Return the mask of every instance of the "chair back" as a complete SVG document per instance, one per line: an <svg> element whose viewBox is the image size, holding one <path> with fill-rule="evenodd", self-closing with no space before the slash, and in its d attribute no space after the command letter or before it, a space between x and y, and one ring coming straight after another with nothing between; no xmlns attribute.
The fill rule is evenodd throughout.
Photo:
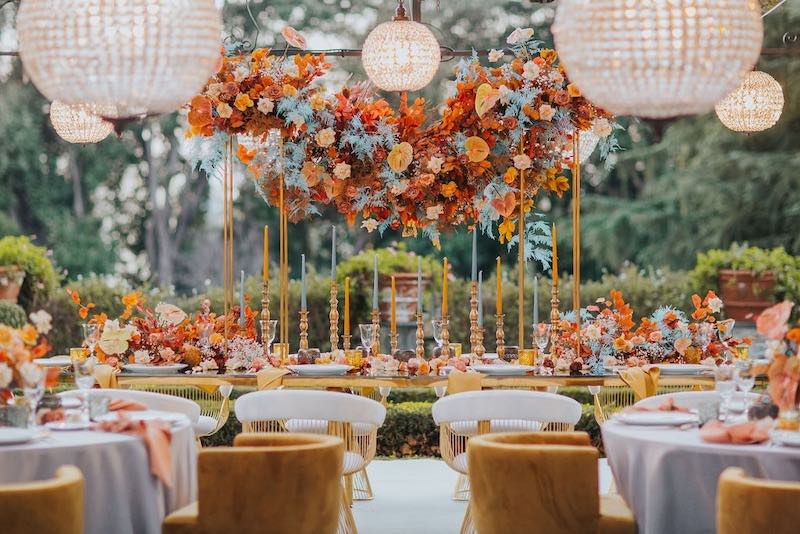
<svg viewBox="0 0 800 534"><path fill-rule="evenodd" d="M179 397L195 402L200 406L200 416L213 418L215 427L203 435L210 435L215 433L224 426L228 419L230 411L230 395L232 391L232 384L222 379L207 377L182 376L180 377L157 377L119 380L119 387L126 390L144 391Z"/></svg>
<svg viewBox="0 0 800 534"><path fill-rule="evenodd" d="M719 479L717 497L717 534L738 534L787 533L800 531L800 482L769 481L747 477L741 468L730 467L723 471Z"/></svg>
<svg viewBox="0 0 800 534"><path fill-rule="evenodd" d="M360 470L375 457L377 429L384 423L386 408L374 400L356 395L335 392L308 390L267 390L245 394L236 400L235 411L237 419L242 422L243 432L295 432L332 435L342 438L345 444L344 475L351 474Z"/></svg>
<svg viewBox="0 0 800 534"><path fill-rule="evenodd" d="M18 484L0 485L0 530L5 534L25 534L35 532L45 532L49 534L82 534L84 530L84 479L80 470L74 466L67 465L59 468L55 474L55 479Z"/></svg>
<svg viewBox="0 0 800 534"><path fill-rule="evenodd" d="M237 441L235 447L208 448L200 451L198 461L198 520L203 532L233 532L246 533L267 532L334 533L337 528L342 491L341 476L343 457L343 441L329 436L294 434L254 434L249 441Z"/></svg>
<svg viewBox="0 0 800 534"><path fill-rule="evenodd" d="M551 393L511 390L486 390L460 393L447 396L433 404L432 413L434 420L440 427L440 451L443 458L451 468L462 474L468 474L466 452L467 442L471 437L483 434L503 432L535 432L544 431L557 432L572 431L575 425L580 419L582 410L580 404L571 398Z"/></svg>
<svg viewBox="0 0 800 534"><path fill-rule="evenodd" d="M195 402L182 398L164 394L144 391L140 391L116 389L94 389L88 391L89 396L96 396L107 397L111 399L117 399L133 401L141 403L151 410L180 413L186 415L192 424L197 423L201 410L199 405ZM59 396L67 396L78 397L82 396L84 392L79 390L73 390L59 393Z"/></svg>
<svg viewBox="0 0 800 534"><path fill-rule="evenodd" d="M515 433L478 436L470 440L468 446L468 461L472 495L470 505L477 533L486 534L563 534L581 532L597 532L600 519L600 506L598 472L598 450L588 445L588 435L574 436L553 433L550 440L547 433Z"/></svg>
<svg viewBox="0 0 800 534"><path fill-rule="evenodd" d="M637 402L634 406L639 407L656 408L662 405L671 398L676 406L683 407L693 410L698 409L705 405L718 404L722 401L720 394L715 391L682 391L678 392L662 394L647 398ZM759 400L762 395L755 393L747 393L747 399L751 402L755 402Z"/></svg>

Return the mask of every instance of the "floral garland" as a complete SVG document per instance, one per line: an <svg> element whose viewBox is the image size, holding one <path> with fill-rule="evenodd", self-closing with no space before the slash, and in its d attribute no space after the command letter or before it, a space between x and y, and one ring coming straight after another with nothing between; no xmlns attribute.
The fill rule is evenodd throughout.
<svg viewBox="0 0 800 534"><path fill-rule="evenodd" d="M263 197L272 206L278 202L280 179L274 169L275 155L265 141L270 129L279 129L283 138L286 197L290 220L297 221L320 213L321 206L332 205L353 224L360 215L367 231L402 230L404 236L416 236L419 231L437 243L441 231L457 226L479 224L486 235L494 235L493 226L498 225L501 242L511 241L515 230L521 170L526 172L526 195L530 200L543 191L561 195L568 190L574 131L590 129L600 137L603 156L617 147L610 115L592 105L574 84L570 84L554 50L543 48L529 29L517 29L508 38L513 61L494 67L484 67L476 55L460 62L456 70L455 95L447 100L439 120L427 125L424 99L409 101L404 93L397 111L373 94L366 84L355 84L328 97L316 81L330 69L323 54L276 58L263 49L222 59L220 69L190 105L188 137L195 139L192 158L206 171L215 172L222 161L223 145L230 136L238 136L237 158L247 165ZM505 52L494 50L489 55L490 63L500 62ZM532 224L525 232L529 241L541 229Z"/></svg>

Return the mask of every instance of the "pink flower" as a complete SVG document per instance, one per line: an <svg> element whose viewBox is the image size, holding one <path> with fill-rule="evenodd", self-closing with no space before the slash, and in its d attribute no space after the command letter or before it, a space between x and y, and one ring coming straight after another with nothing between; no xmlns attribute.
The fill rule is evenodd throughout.
<svg viewBox="0 0 800 534"><path fill-rule="evenodd" d="M282 35L289 45L293 46L293 47L305 50L307 47L307 43L305 37L296 30L290 26L285 26L281 32Z"/></svg>
<svg viewBox="0 0 800 534"><path fill-rule="evenodd" d="M778 340L783 339L788 330L788 322L793 305L793 302L785 301L771 307L766 310L757 318L756 323L757 330L759 334L768 338Z"/></svg>
<svg viewBox="0 0 800 534"><path fill-rule="evenodd" d="M680 355L684 355L687 350L691 344L690 338L686 337L681 337L676 340L674 344L674 348Z"/></svg>
<svg viewBox="0 0 800 534"><path fill-rule="evenodd" d="M656 331L651 332L648 337L649 341L652 342L658 342L662 340L663 339L663 335L661 331L660 330L656 330Z"/></svg>

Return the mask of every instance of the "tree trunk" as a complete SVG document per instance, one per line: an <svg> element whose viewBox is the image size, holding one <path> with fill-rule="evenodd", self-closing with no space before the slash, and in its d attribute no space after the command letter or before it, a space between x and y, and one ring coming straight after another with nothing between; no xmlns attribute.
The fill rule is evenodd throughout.
<svg viewBox="0 0 800 534"><path fill-rule="evenodd" d="M77 160L77 154L74 150L70 152L69 156L68 179L72 182L73 204L73 211L76 218L83 218L85 215L85 205L82 188L81 170Z"/></svg>

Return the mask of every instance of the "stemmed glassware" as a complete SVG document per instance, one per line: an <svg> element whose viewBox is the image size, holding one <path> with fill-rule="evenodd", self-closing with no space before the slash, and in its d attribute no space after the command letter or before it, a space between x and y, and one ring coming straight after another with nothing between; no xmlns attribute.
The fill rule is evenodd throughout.
<svg viewBox="0 0 800 534"><path fill-rule="evenodd" d="M262 329L262 342L265 346L267 358L271 357L271 347L275 337L276 333L277 324L277 320L270 320L265 323L261 323L267 327Z"/></svg>
<svg viewBox="0 0 800 534"><path fill-rule="evenodd" d="M28 426L32 428L37 426L36 413L39 402L43 396L45 387L46 374L45 369L40 366L33 363L27 363L22 366L20 374L21 376L24 396L29 408L28 421Z"/></svg>
<svg viewBox="0 0 800 534"><path fill-rule="evenodd" d="M71 351L71 359L76 386L83 392L83 401L82 408L84 421L89 422L89 412L88 391L94 386L95 380L95 366L96 360L92 353L86 355L84 351Z"/></svg>
<svg viewBox="0 0 800 534"><path fill-rule="evenodd" d="M754 371L752 362L745 360L741 360L736 363L735 378L736 384L739 390L743 392L744 398L744 412L746 416L750 406L749 393L755 385L756 376Z"/></svg>
<svg viewBox="0 0 800 534"><path fill-rule="evenodd" d="M533 329L533 340L538 348L540 353L544 353L550 341L551 327L550 323L535 323L532 325Z"/></svg>
<svg viewBox="0 0 800 534"><path fill-rule="evenodd" d="M443 345L443 339L444 321L440 319L433 319L431 321L434 339L437 344L437 346L441 349Z"/></svg>
<svg viewBox="0 0 800 534"><path fill-rule="evenodd" d="M730 402L733 395L737 388L737 383L735 379L735 367L728 365L721 365L715 369L715 390L719 393L722 400L720 408L720 417L723 422L727 422L730 411Z"/></svg>
<svg viewBox="0 0 800 534"><path fill-rule="evenodd" d="M377 331L376 325L372 323L368 323L364 324L359 324L360 333L362 346L367 349L367 359L372 355L372 348L374 344L375 338Z"/></svg>
<svg viewBox="0 0 800 534"><path fill-rule="evenodd" d="M94 323L84 323L82 325L84 337L84 340L89 351L89 356L94 357L95 348L100 334L98 324Z"/></svg>

